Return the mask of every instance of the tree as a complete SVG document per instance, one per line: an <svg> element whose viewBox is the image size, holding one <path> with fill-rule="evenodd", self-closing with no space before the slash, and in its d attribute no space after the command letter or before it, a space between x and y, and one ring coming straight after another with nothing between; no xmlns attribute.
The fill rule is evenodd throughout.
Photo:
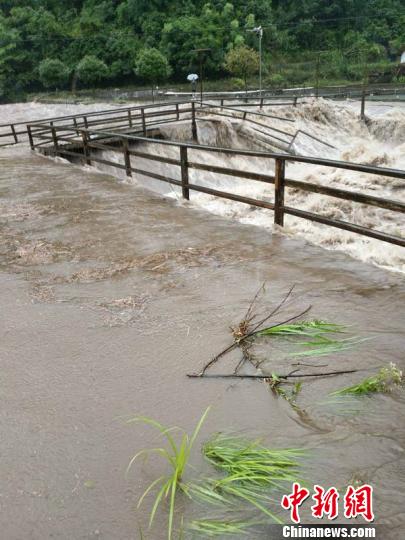
<svg viewBox="0 0 405 540"><path fill-rule="evenodd" d="M107 42L104 53L104 60L110 67L110 75L115 78L121 78L130 74L132 74L134 62L140 48L139 38L127 32L121 31L115 33Z"/></svg>
<svg viewBox="0 0 405 540"><path fill-rule="evenodd" d="M134 65L140 49L154 47L163 52L174 71L174 79L183 80L188 73L199 71L199 56L195 49L211 49L203 55L203 78L218 79L224 75L225 55L242 44L257 50L257 34L245 31L261 24L265 27L262 43L264 70L267 64L284 65L282 73L287 83L300 84L314 80L319 50L323 52L319 75L329 81L358 80L369 72L391 73L390 78L395 77L397 57L402 52L405 41L405 21L404 0L277 0L71 0L64 2L57 0L0 0L0 100L17 99L17 89L36 91L44 81L40 78L39 65L49 58L58 59L75 72L76 66L89 56L80 71L82 82L90 86L108 76L114 86L135 82ZM163 77L165 68L158 73L160 81ZM94 58L102 63L96 66ZM78 76L74 72L72 83Z"/></svg>
<svg viewBox="0 0 405 540"><path fill-rule="evenodd" d="M58 59L45 58L39 65L38 71L40 80L43 85L47 88L56 88L65 85L68 80L69 76L69 70L67 66L61 61Z"/></svg>
<svg viewBox="0 0 405 540"><path fill-rule="evenodd" d="M258 72L260 59L258 52L244 45L240 45L233 48L226 54L224 67L229 72L243 79L245 87L245 91L247 92L247 83L248 77Z"/></svg>
<svg viewBox="0 0 405 540"><path fill-rule="evenodd" d="M87 55L83 57L77 66L76 73L78 77L84 84L88 85L92 85L107 77L109 73L106 64L101 60L92 55Z"/></svg>
<svg viewBox="0 0 405 540"><path fill-rule="evenodd" d="M166 57L156 48L145 48L140 51L135 67L135 73L144 80L152 84L152 100L154 97L154 87L158 82L166 80L171 74L172 70Z"/></svg>

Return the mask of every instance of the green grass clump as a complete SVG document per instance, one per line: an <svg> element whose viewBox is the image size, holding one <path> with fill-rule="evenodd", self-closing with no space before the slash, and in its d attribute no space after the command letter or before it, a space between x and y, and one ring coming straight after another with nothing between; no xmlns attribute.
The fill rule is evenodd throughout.
<svg viewBox="0 0 405 540"><path fill-rule="evenodd" d="M219 434L203 445L203 452L206 458L217 468L229 475L251 480L252 483L271 487L280 487L281 482L290 482L296 480L296 473L299 466L296 458L302 455L302 451L290 449L273 450L263 446L260 440L249 440L235 436Z"/></svg>
<svg viewBox="0 0 405 540"><path fill-rule="evenodd" d="M392 390L396 386L402 384L403 380L402 372L397 368L395 364L391 363L389 366L381 368L379 372L375 375L367 378L355 385L347 387L332 393L331 396L352 395L357 396L366 395L374 393L386 393Z"/></svg>
<svg viewBox="0 0 405 540"><path fill-rule="evenodd" d="M345 328L344 326L319 320L313 320L311 321L304 321L296 323L287 324L283 324L266 328L260 331L258 335L290 335L311 336L330 333L344 332Z"/></svg>
<svg viewBox="0 0 405 540"><path fill-rule="evenodd" d="M271 505L278 504L271 495L272 490L278 489L297 480L299 464L297 458L303 455L302 451L290 449L273 450L263 446L260 440L249 440L235 436L219 434L203 445L203 454L212 465L226 475L218 480L213 479L207 480L201 485L193 486L192 490L194 495L209 503L232 505L243 503L247 503L264 514L274 522L281 523L280 519L270 510Z"/></svg>
<svg viewBox="0 0 405 540"><path fill-rule="evenodd" d="M179 443L173 437L172 432L179 428L167 428L158 422L148 417L137 417L129 422L143 422L156 428L164 437L167 443L166 447L160 447L142 451L133 456L127 468L127 473L140 456L154 453L163 457L170 467L168 474L159 477L150 484L139 499L138 508L151 491L156 490L152 504L149 521L150 528L163 500L168 500L169 511L168 526L168 540L173 538L175 504L176 494L180 491L191 500L214 505L220 510L222 515L211 518L194 519L188 524L187 529L204 537L224 536L244 533L254 525L262 524L269 521L281 524L282 522L271 509L280 506L274 492L298 480L299 458L304 452L292 449L273 450L268 448L259 440L254 440L232 435L217 434L204 444L202 448L203 455L221 474L216 477L203 476L196 480L184 481L184 475L194 443L209 410L207 409L199 421L191 437L183 432ZM255 516L259 511L262 517L259 521Z"/></svg>
<svg viewBox="0 0 405 540"><path fill-rule="evenodd" d="M327 355L348 350L358 343L363 341L355 337L351 337L343 339L330 336L346 332L344 326L319 320L313 320L287 324L273 325L258 332L257 336L272 336L291 337L296 344L303 350L292 352L290 356L299 357L310 357ZM311 338L304 342L299 338Z"/></svg>
<svg viewBox="0 0 405 540"><path fill-rule="evenodd" d="M183 480L183 476L188 463L191 451L197 436L206 417L210 409L207 408L198 423L191 437L187 434L183 433L180 443L177 444L171 433L175 428L167 428L158 422L148 417L136 417L128 422L142 422L150 425L156 428L165 438L168 444L168 448L163 447L143 450L133 456L127 468L127 474L135 461L142 455L147 455L150 453L156 453L164 458L170 467L170 473L162 476L153 481L145 491L139 500L138 509L145 498L155 487L159 487L150 515L149 523L149 527L151 527L158 508L163 499L169 499L168 540L172 538L176 494L180 490L187 494L188 490Z"/></svg>
<svg viewBox="0 0 405 540"><path fill-rule="evenodd" d="M257 524L258 523L247 520L246 521L240 520L231 520L200 519L198 520L194 520L189 523L188 529L191 531L209 538L218 536L223 537L230 535L248 534L248 529Z"/></svg>

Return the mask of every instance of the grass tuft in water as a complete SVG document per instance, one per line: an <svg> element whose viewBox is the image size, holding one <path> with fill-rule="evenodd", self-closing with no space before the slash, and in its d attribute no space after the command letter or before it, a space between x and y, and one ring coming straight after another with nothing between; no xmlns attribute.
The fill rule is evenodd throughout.
<svg viewBox="0 0 405 540"><path fill-rule="evenodd" d="M311 321L305 321L288 324L283 324L262 329L257 335L290 335L311 336L332 333L341 333L345 331L345 326L318 320L313 320Z"/></svg>
<svg viewBox="0 0 405 540"><path fill-rule="evenodd" d="M259 523L259 522L248 520L244 521L240 520L225 519L221 520L215 519L201 519L197 520L194 520L189 523L188 529L193 532L198 534L206 538L217 537L215 536L224 537L230 535L235 535L248 534L248 530Z"/></svg>
<svg viewBox="0 0 405 540"><path fill-rule="evenodd" d="M203 452L206 458L218 469L230 475L239 475L245 478L252 478L253 482L262 485L280 485L280 481L292 482L296 479L296 475L299 465L296 459L304 453L300 450L288 449L274 450L263 446L260 439L254 440L248 440L237 436L218 434L203 445Z"/></svg>
<svg viewBox="0 0 405 540"><path fill-rule="evenodd" d="M278 336L296 338L310 338L306 341L295 341L297 345L304 349L291 353L291 356L298 357L306 357L323 356L348 350L364 340L354 337L344 339L333 337L330 335L343 333L347 330L345 326L318 320L305 321L294 323L271 326L258 332L257 336Z"/></svg>
<svg viewBox="0 0 405 540"><path fill-rule="evenodd" d="M272 490L279 489L297 480L299 465L297 458L303 455L303 451L292 449L273 450L263 446L260 440L249 440L235 436L219 434L203 445L203 453L209 462L226 475L218 480L209 480L199 489L203 491L203 500L215 504L222 502L228 504L247 503L267 516L274 522L281 523L280 519L268 508L277 502L270 495ZM199 495L198 490L194 493Z"/></svg>
<svg viewBox="0 0 405 540"><path fill-rule="evenodd" d="M177 443L171 434L172 431L179 428L168 428L153 419L146 417L136 417L127 423L140 422L148 424L156 428L165 438L169 448L162 447L144 450L134 455L130 461L126 472L127 474L136 460L142 455L146 456L151 453L155 453L163 457L167 462L170 467L170 473L158 478L151 483L140 498L138 504L138 509L146 497L154 488L159 488L154 500L149 521L149 527L151 527L158 508L163 499L169 499L168 540L172 538L176 494L180 490L187 494L187 487L183 480L184 473L189 460L190 454L198 434L210 408L207 408L198 423L191 437L184 432L181 438L181 442Z"/></svg>
<svg viewBox="0 0 405 540"><path fill-rule="evenodd" d="M334 392L331 394L332 396L351 395L359 396L377 393L386 393L391 391L396 386L403 384L403 376L402 371L399 370L393 362L389 366L381 368L379 372L375 375L367 378L355 385L344 388Z"/></svg>

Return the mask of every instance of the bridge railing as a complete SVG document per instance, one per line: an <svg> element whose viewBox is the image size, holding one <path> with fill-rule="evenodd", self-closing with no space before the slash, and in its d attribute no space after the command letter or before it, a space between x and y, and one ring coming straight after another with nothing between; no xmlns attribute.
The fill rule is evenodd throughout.
<svg viewBox="0 0 405 540"><path fill-rule="evenodd" d="M251 206L274 210L274 223L283 227L285 215L289 215L348 231L400 246L405 247L405 236L388 234L389 233L291 206L288 202L288 189L299 190L384 209L396 213L405 213L405 203L401 201L294 179L286 178L286 165L293 162L315 165L319 167L339 169L405 181L405 171L326 159L296 156L286 154L221 148L185 142L178 142L83 127L58 126L42 123L29 126L33 148L41 150L44 138L48 145L47 152L55 156L62 156L88 164L99 163L125 171L127 176L135 174L179 186L185 199L190 199L190 192L194 191L251 205ZM243 196L235 192L219 190L203 184L206 179L203 174L198 175L194 181L190 181L190 170L211 173L274 185L273 199L269 200ZM221 153L224 159L235 156L242 157L261 158L263 162L262 171L271 170L274 165L274 174L269 174L210 164L208 159L204 159L205 154ZM178 151L177 157L169 157L156 152L156 145L176 147ZM121 163L106 158L100 154L100 150L112 151L123 155ZM153 171L150 164L155 161L171 166L164 175ZM148 165L140 168L139 159L147 160ZM140 150L136 148L140 142L147 148ZM200 153L200 159L196 160L196 152Z"/></svg>
<svg viewBox="0 0 405 540"><path fill-rule="evenodd" d="M37 125L44 123L49 125L86 128L97 127L104 127L116 129L121 128L129 128L137 122L142 128L144 119L146 121L151 118L159 118L159 124L166 120L165 116L170 117L174 121L179 120L181 115L187 112L191 112L191 102L187 100L164 104L154 104L115 108L95 111L91 111L62 116L43 118L35 120L12 123L0 124L0 146L7 146L29 141L29 133L28 126L31 126L31 132L34 133Z"/></svg>

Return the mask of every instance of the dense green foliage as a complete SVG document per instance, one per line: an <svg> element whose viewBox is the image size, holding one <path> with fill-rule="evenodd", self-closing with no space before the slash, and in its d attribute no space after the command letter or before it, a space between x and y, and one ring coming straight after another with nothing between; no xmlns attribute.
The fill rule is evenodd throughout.
<svg viewBox="0 0 405 540"><path fill-rule="evenodd" d="M93 55L85 55L80 61L77 65L76 72L78 79L82 81L86 84L91 85L96 83L104 78L108 77L108 69L105 63L101 60Z"/></svg>
<svg viewBox="0 0 405 540"><path fill-rule="evenodd" d="M39 78L44 87L49 88L57 88L64 85L67 81L69 77L69 69L64 63L57 59L46 58L40 62L39 67Z"/></svg>
<svg viewBox="0 0 405 540"><path fill-rule="evenodd" d="M359 80L366 75L382 76L391 81L396 75L395 63L405 46L405 0L306 0L302 2L291 0L211 0L141 0L0 0L0 97L12 98L21 91L36 90L64 82L68 88L67 71L71 82L78 81L77 67L82 66L79 82L82 86L98 84L109 85L149 83L136 69L139 54L144 47L157 49L166 57L172 70L173 80L185 82L186 73L198 71L198 55L195 48L208 48L204 61L205 74L212 79L225 76L224 59L229 49L242 44L257 49L257 36L246 29L258 24L264 25L263 48L265 69L269 83L276 74L276 82L301 83L311 79L317 64L322 79ZM91 58L99 60L99 76L94 73L95 63ZM59 60L62 64L51 64L49 60Z"/></svg>

